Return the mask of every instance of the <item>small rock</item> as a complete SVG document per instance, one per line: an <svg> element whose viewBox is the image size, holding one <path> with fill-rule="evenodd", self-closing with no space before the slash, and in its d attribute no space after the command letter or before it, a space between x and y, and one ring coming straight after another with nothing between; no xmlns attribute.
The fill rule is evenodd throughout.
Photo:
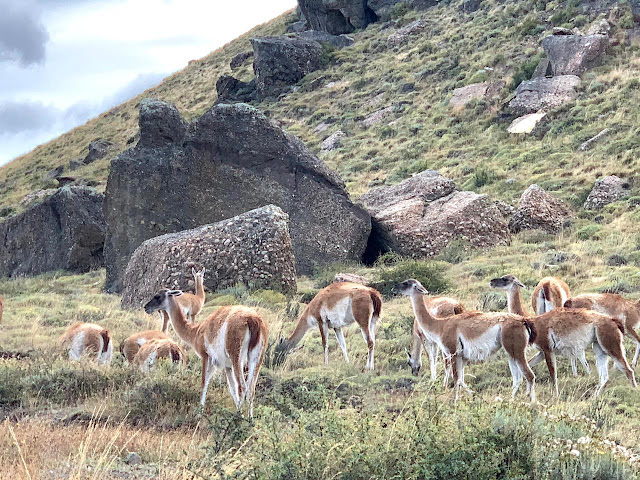
<svg viewBox="0 0 640 480"><path fill-rule="evenodd" d="M326 122L322 122L316 126L313 131L314 133L318 134L326 131L331 125L331 124Z"/></svg>
<svg viewBox="0 0 640 480"><path fill-rule="evenodd" d="M510 232L517 233L523 230L532 230L539 229L554 234L560 231L563 227L565 220L570 218L572 214L571 210L562 202L551 195L534 183L521 195L519 207L509 223Z"/></svg>
<svg viewBox="0 0 640 480"><path fill-rule="evenodd" d="M477 100L485 98L488 88L488 84L485 82L468 85L464 87L457 88L453 91L453 95L449 102L449 104L455 108L461 108L473 100Z"/></svg>
<svg viewBox="0 0 640 480"><path fill-rule="evenodd" d="M627 264L628 263L627 259L623 256L618 254L612 254L607 258L606 263L607 266L622 266Z"/></svg>
<svg viewBox="0 0 640 480"><path fill-rule="evenodd" d="M241 66L245 63L247 59L252 58L254 54L253 51L246 51L238 54L233 57L230 62L230 66L231 70L235 70Z"/></svg>
<svg viewBox="0 0 640 480"><path fill-rule="evenodd" d="M365 118L361 123L363 127L369 127L374 126L381 123L384 119L393 113L394 108L393 106L389 106L372 113Z"/></svg>
<svg viewBox="0 0 640 480"><path fill-rule="evenodd" d="M515 115L524 115L537 112L542 113L571 101L576 97L576 88L580 83L580 78L575 75L561 75L550 78L538 77L527 81L523 81L517 88L515 93L516 95L509 103L509 108Z"/></svg>
<svg viewBox="0 0 640 480"><path fill-rule="evenodd" d="M136 453L136 452L132 452L127 455L127 456L125 463L129 465L141 465L142 463L142 459L139 454Z"/></svg>
<svg viewBox="0 0 640 480"><path fill-rule="evenodd" d="M600 209L606 205L626 198L630 196L630 183L614 175L598 178L584 205L585 210L595 210Z"/></svg>
<svg viewBox="0 0 640 480"><path fill-rule="evenodd" d="M84 164L89 164L106 156L109 150L113 146L110 142L103 140L95 140L90 143L89 147L89 151L83 161Z"/></svg>
<svg viewBox="0 0 640 480"><path fill-rule="evenodd" d="M331 151L335 149L341 147L342 139L346 137L346 134L342 130L338 130L331 135L322 142L321 147L322 151Z"/></svg>
<svg viewBox="0 0 640 480"><path fill-rule="evenodd" d="M532 132L537 125L546 115L546 113L531 113L514 119L507 129L507 133L518 134L528 134Z"/></svg>
<svg viewBox="0 0 640 480"><path fill-rule="evenodd" d="M572 30L566 28L560 27L553 27L552 34L553 35L557 36L572 35L574 34Z"/></svg>
<svg viewBox="0 0 640 480"><path fill-rule="evenodd" d="M602 19L597 23L592 25L587 31L587 35L609 35L611 29L611 25L609 23L606 19Z"/></svg>
<svg viewBox="0 0 640 480"><path fill-rule="evenodd" d="M254 101L256 98L256 84L255 79L249 82L243 82L230 75L222 75L216 83L216 89L218 96L216 103L234 103L238 102L247 103Z"/></svg>
<svg viewBox="0 0 640 480"><path fill-rule="evenodd" d="M606 128L593 137L589 139L580 145L579 150L580 151L586 151L590 149L594 144L610 133L610 129Z"/></svg>
<svg viewBox="0 0 640 480"><path fill-rule="evenodd" d="M81 160L77 159L71 159L69 162L69 170L73 171L77 169L82 167L84 164Z"/></svg>
<svg viewBox="0 0 640 480"><path fill-rule="evenodd" d="M410 37L418 34L423 32L427 25L425 21L421 19L412 22L401 28L397 31L388 37L387 42L388 47L393 47L402 45L408 42Z"/></svg>
<svg viewBox="0 0 640 480"><path fill-rule="evenodd" d="M63 166L59 166L52 170L47 173L46 176L47 179L53 179L60 176L64 171L65 167Z"/></svg>
<svg viewBox="0 0 640 480"><path fill-rule="evenodd" d="M410 92L415 90L415 83L409 82L407 83L405 83L401 86L400 91L401 94Z"/></svg>
<svg viewBox="0 0 640 480"><path fill-rule="evenodd" d="M551 63L554 76L565 75L581 75L590 69L601 65L609 43L609 37L606 35L551 35L543 39L542 45Z"/></svg>

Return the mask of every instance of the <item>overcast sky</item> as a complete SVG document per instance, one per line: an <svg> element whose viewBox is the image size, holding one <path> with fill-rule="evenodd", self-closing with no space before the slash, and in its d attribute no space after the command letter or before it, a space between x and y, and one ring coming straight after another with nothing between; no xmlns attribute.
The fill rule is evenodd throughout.
<svg viewBox="0 0 640 480"><path fill-rule="evenodd" d="M296 0L113 0L0 0L0 161L1 165L118 104L157 84L166 76L185 67L189 60L200 58L255 26L273 18L296 5Z"/></svg>

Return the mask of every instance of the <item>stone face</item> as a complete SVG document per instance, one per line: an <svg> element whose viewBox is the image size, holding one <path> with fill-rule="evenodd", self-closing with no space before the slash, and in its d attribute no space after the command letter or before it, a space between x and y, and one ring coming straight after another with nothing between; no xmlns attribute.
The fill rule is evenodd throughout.
<svg viewBox="0 0 640 480"><path fill-rule="evenodd" d="M230 62L230 66L231 70L235 70L242 66L246 61L254 55L253 51L246 51L238 54L233 57Z"/></svg>
<svg viewBox="0 0 640 480"><path fill-rule="evenodd" d="M594 186L584 204L585 210L597 210L609 204L630 197L630 183L616 176L612 175L600 178L596 181Z"/></svg>
<svg viewBox="0 0 640 480"><path fill-rule="evenodd" d="M576 96L575 88L579 85L580 81L579 77L572 75L563 75L558 77L548 78L541 77L522 82L516 89L516 96L509 103L509 107L512 112L517 115L524 115L537 112L540 110L549 110L560 106L574 99Z"/></svg>
<svg viewBox="0 0 640 480"><path fill-rule="evenodd" d="M124 277L122 303L123 308L138 308L152 297L161 288L185 288L192 277L191 268L206 268L205 287L212 291L240 284L257 289L271 289L294 294L296 290L295 260L288 227L290 217L277 206L268 205L222 221L189 230L164 235L147 240L136 249L129 262Z"/></svg>
<svg viewBox="0 0 640 480"><path fill-rule="evenodd" d="M283 37L263 37L250 39L254 49L254 71L256 75L256 82L259 99L277 96L302 79L305 75L318 69L323 65L323 49L320 43L310 40L281 36Z"/></svg>
<svg viewBox="0 0 640 480"><path fill-rule="evenodd" d="M410 37L416 35L420 34L424 31L427 26L426 22L422 19L418 19L397 30L397 31L389 36L387 40L387 46L392 47L402 45L408 42Z"/></svg>
<svg viewBox="0 0 640 480"><path fill-rule="evenodd" d="M601 65L607 48L609 44L609 37L605 35L551 35L543 39L542 45L550 61L552 70L554 76L565 75L581 75L590 69Z"/></svg>
<svg viewBox="0 0 640 480"><path fill-rule="evenodd" d="M230 75L222 75L216 83L216 88L218 96L216 103L221 103L250 102L256 99L256 84L255 79L250 82L244 82L237 79Z"/></svg>
<svg viewBox="0 0 640 480"><path fill-rule="evenodd" d="M312 30L324 31L336 35L353 32L356 29L361 29L377 19L376 15L367 5L366 0L299 0L298 4L304 17Z"/></svg>
<svg viewBox="0 0 640 480"><path fill-rule="evenodd" d="M485 82L479 83L467 85L467 86L458 88L453 91L453 95L449 102L454 108L461 108L471 101L485 98L488 88L488 84Z"/></svg>
<svg viewBox="0 0 640 480"><path fill-rule="evenodd" d="M534 229L539 229L549 233L558 233L561 229L566 220L572 218L572 212L565 204L551 195L534 183L521 195L519 206L515 214L512 218L509 224L509 228L513 233L517 233L523 230Z"/></svg>
<svg viewBox="0 0 640 480"><path fill-rule="evenodd" d="M510 239L508 228L502 214L495 204L488 196L466 191L456 191L456 186L454 182L434 171L427 170L394 186L374 188L359 200L371 214L375 239L381 251L393 251L403 255L414 257L427 257L435 255L453 240L459 238L466 239L473 247L486 247L508 243Z"/></svg>
<svg viewBox="0 0 640 480"><path fill-rule="evenodd" d="M146 147L159 147L179 141L183 138L186 132L186 123L174 105L163 101L146 98L141 101L139 118L140 132L140 136L139 145Z"/></svg>
<svg viewBox="0 0 640 480"><path fill-rule="evenodd" d="M218 104L192 123L183 141L158 148L135 147L124 152L113 160L107 185L105 211L108 227L105 251L108 289L118 291L123 273L131 255L140 244L149 238L220 221L268 204L275 204L288 213L298 273L310 273L315 265L359 260L364 251L370 230L370 217L364 210L352 203L339 176L308 151L300 141L270 121L258 110L245 104Z"/></svg>
<svg viewBox="0 0 640 480"><path fill-rule="evenodd" d="M11 277L23 275L35 275L54 270L66 270L74 272L84 272L103 266L103 249L105 234L105 226L102 208L104 197L91 188L74 186L59 189L51 196L20 214L0 223L0 277Z"/></svg>
<svg viewBox="0 0 640 480"><path fill-rule="evenodd" d="M342 142L342 139L346 137L346 134L342 130L338 130L324 140L321 145L321 149L324 151L330 151L340 147Z"/></svg>
<svg viewBox="0 0 640 480"><path fill-rule="evenodd" d="M535 128L538 124L546 115L546 113L531 113L518 118L514 119L507 129L507 133L518 134L528 134L532 133Z"/></svg>

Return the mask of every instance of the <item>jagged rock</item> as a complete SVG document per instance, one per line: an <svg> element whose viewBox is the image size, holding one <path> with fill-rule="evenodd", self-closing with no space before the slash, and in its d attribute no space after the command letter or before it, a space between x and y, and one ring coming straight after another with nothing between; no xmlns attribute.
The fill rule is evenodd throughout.
<svg viewBox="0 0 640 480"><path fill-rule="evenodd" d="M379 124L386 118L394 112L394 106L389 106L382 109L376 111L367 116L361 123L363 127L369 127L374 126Z"/></svg>
<svg viewBox="0 0 640 480"><path fill-rule="evenodd" d="M216 83L216 88L218 96L216 103L221 103L250 102L256 99L256 82L254 78L251 82L244 82L237 79L230 75L222 75Z"/></svg>
<svg viewBox="0 0 640 480"><path fill-rule="evenodd" d="M85 164L90 164L97 160L104 158L107 154L112 145L111 143L105 140L99 140L101 139L90 142L88 154L85 157L82 162Z"/></svg>
<svg viewBox="0 0 640 480"><path fill-rule="evenodd" d="M484 82L482 83L477 83L468 85L464 87L457 88L453 91L453 95L449 102L449 104L455 108L461 108L471 101L485 98L488 88L488 84Z"/></svg>
<svg viewBox="0 0 640 480"><path fill-rule="evenodd" d="M364 0L299 0L299 6L304 17L312 30L324 31L336 35L353 32L356 29L361 29L377 19L375 13L369 8Z"/></svg>
<svg viewBox="0 0 640 480"><path fill-rule="evenodd" d="M538 64L532 75L532 78L549 77L553 77L553 71L550 62L548 58L542 58Z"/></svg>
<svg viewBox="0 0 640 480"><path fill-rule="evenodd" d="M53 195L23 212L0 223L0 277L6 276L37 275L48 271L65 270L76 272L84 272L103 266L103 249L105 230L103 211L103 196L91 188L75 186L58 189Z"/></svg>
<svg viewBox="0 0 640 480"><path fill-rule="evenodd" d="M290 24L287 28L287 32L290 33L299 33L308 30L310 27L307 21L305 20L300 20Z"/></svg>
<svg viewBox="0 0 640 480"><path fill-rule="evenodd" d="M605 35L551 35L543 39L542 44L544 50L549 58L554 76L575 75L581 75L590 69L601 65L607 48L609 43L609 38Z"/></svg>
<svg viewBox="0 0 640 480"><path fill-rule="evenodd" d="M507 133L518 134L527 134L532 133L538 124L547 114L543 112L541 113L533 113L522 116L517 118L513 120L507 129Z"/></svg>
<svg viewBox="0 0 640 480"><path fill-rule="evenodd" d="M324 140L321 145L321 150L326 151L330 151L340 147L341 145L342 139L346 137L346 134L342 130L338 130Z"/></svg>
<svg viewBox="0 0 640 480"><path fill-rule="evenodd" d="M127 456L125 463L129 465L141 465L142 463L142 459L139 454L136 453L136 452L132 452L127 455Z"/></svg>
<svg viewBox="0 0 640 480"><path fill-rule="evenodd" d="M313 30L309 30L298 33L295 37L307 40L315 41L321 44L325 43L338 48L348 47L354 43L354 39L346 35L334 35L326 32Z"/></svg>
<svg viewBox="0 0 640 480"><path fill-rule="evenodd" d="M366 278L360 275L349 273L338 273L334 276L333 283L349 282L358 283L364 285L369 285L369 280Z"/></svg>
<svg viewBox="0 0 640 480"><path fill-rule="evenodd" d="M402 45L408 42L410 37L418 34L422 33L427 26L427 24L423 19L419 19L414 21L399 29L388 37L387 42L388 47L393 47Z"/></svg>
<svg viewBox="0 0 640 480"><path fill-rule="evenodd" d="M462 4L461 4L460 8L463 12L470 13L477 11L479 9L481 2L481 0L463 0Z"/></svg>
<svg viewBox="0 0 640 480"><path fill-rule="evenodd" d="M201 117L190 124L184 140L158 148L135 147L120 154L112 162L106 190L105 213L108 227L105 248L108 290L119 291L121 279L131 254L145 240L162 234L180 231L223 220L267 204L275 204L288 213L298 273L310 273L316 265L359 260L363 254L370 231L370 218L364 210L352 203L339 176L316 157L296 138L285 132L257 109L241 103L232 105L222 104L214 106Z"/></svg>
<svg viewBox="0 0 640 480"><path fill-rule="evenodd" d="M609 134L610 130L606 128L593 137L582 143L579 148L579 151L586 151L590 149L593 145L599 141L604 137Z"/></svg>
<svg viewBox="0 0 640 480"><path fill-rule="evenodd" d="M283 36L279 37L263 37L250 39L254 49L254 69L259 100L269 97L276 97L301 80L305 75L322 67L323 63L323 49L320 43L310 40Z"/></svg>
<svg viewBox="0 0 640 480"><path fill-rule="evenodd" d="M235 70L243 65L248 59L253 57L254 53L253 51L246 51L238 54L233 57L230 62L230 66L231 70Z"/></svg>
<svg viewBox="0 0 640 480"><path fill-rule="evenodd" d="M596 181L584 204L585 210L597 210L609 204L630 197L630 183L614 175L601 177Z"/></svg>
<svg viewBox="0 0 640 480"><path fill-rule="evenodd" d="M509 107L512 112L517 115L524 115L544 110L549 110L560 106L574 99L576 96L575 88L579 85L580 81L579 77L572 75L562 75L551 78L543 78L541 77L522 82L516 89L516 95L509 103Z"/></svg>
<svg viewBox="0 0 640 480"><path fill-rule="evenodd" d="M54 169L53 169L46 174L45 178L50 179L55 179L55 178L60 176L64 172L65 168L64 166L59 166Z"/></svg>
<svg viewBox="0 0 640 480"><path fill-rule="evenodd" d="M23 197L20 201L20 206L24 206L28 205L33 202L49 196L57 192L57 189L42 189L31 192Z"/></svg>
<svg viewBox="0 0 640 480"><path fill-rule="evenodd" d="M161 147L181 140L184 136L186 132L186 123L174 105L163 101L146 98L141 101L140 106L139 122L140 130L140 138L138 145L144 147Z"/></svg>
<svg viewBox="0 0 640 480"><path fill-rule="evenodd" d="M606 19L602 19L597 23L593 24L587 31L587 35L604 35L608 36L611 30L611 26Z"/></svg>
<svg viewBox="0 0 640 480"><path fill-rule="evenodd" d="M565 204L551 195L534 183L525 190L520 199L519 207L509 223L509 228L513 233L517 233L523 230L534 229L539 229L549 233L556 233L560 231L566 221L572 217L572 212Z"/></svg>
<svg viewBox="0 0 640 480"><path fill-rule="evenodd" d="M377 187L361 197L360 201L371 214L373 230L372 241L380 251L393 251L403 255L414 257L428 257L436 254L453 240L459 238L467 240L473 247L486 247L508 243L510 239L507 223L493 201L487 196L468 191L456 191L456 186L454 182L434 171L427 170L394 186L388 187Z"/></svg>
<svg viewBox="0 0 640 480"><path fill-rule="evenodd" d="M192 276L190 268L206 268L205 287L212 291L240 284L257 289L265 288L290 293L296 293L296 281L295 262L288 225L290 217L277 206L268 205L225 220L193 229L164 235L147 240L135 250L124 273L122 304L123 308L138 308L147 301L161 288L183 288Z"/></svg>

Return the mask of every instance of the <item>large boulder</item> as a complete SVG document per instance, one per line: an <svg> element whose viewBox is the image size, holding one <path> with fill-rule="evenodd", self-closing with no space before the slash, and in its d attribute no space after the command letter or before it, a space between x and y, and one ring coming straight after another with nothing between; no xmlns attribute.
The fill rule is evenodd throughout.
<svg viewBox="0 0 640 480"><path fill-rule="evenodd" d="M256 84L255 79L249 82L243 82L230 75L225 74L220 77L216 83L216 88L218 97L215 103L232 103L241 102L245 103L250 102L256 99Z"/></svg>
<svg viewBox="0 0 640 480"><path fill-rule="evenodd" d="M522 82L516 89L516 96L509 102L509 107L512 112L517 115L524 115L537 112L541 110L546 111L560 106L574 99L577 95L575 89L580 84L580 77L573 75L563 75L550 78L540 77Z"/></svg>
<svg viewBox="0 0 640 480"><path fill-rule="evenodd" d="M427 170L394 186L376 187L359 199L371 215L373 228L372 242L379 251L393 251L403 255L414 257L426 257L435 255L453 240L460 238L479 248L508 243L510 239L509 230L503 216L495 203L486 195L481 195L468 191L457 191L454 182L434 171Z"/></svg>
<svg viewBox="0 0 640 480"><path fill-rule="evenodd" d="M289 218L279 207L268 205L226 220L192 229L160 236L147 240L136 249L129 262L124 276L122 304L126 308L137 308L147 301L161 288L184 288L192 278L191 269L206 267L205 286L212 291L241 284L258 289L264 288L290 293L296 293L296 281L295 262L288 226Z"/></svg>
<svg viewBox="0 0 640 480"><path fill-rule="evenodd" d="M64 270L75 272L84 272L103 266L103 248L105 236L105 223L102 209L104 196L89 187L73 186L59 189L51 196L20 214L0 223L0 277L11 277L25 275L36 275L47 271Z"/></svg>
<svg viewBox="0 0 640 480"><path fill-rule="evenodd" d="M598 35L550 35L543 39L542 45L549 59L552 71L554 76L563 75L581 75L590 69L601 65L609 43L609 37L606 35Z"/></svg>
<svg viewBox="0 0 640 480"><path fill-rule="evenodd" d="M626 198L630 196L630 191L631 185L626 181L615 175L610 175L598 179L583 205L586 210L597 210L609 204Z"/></svg>
<svg viewBox="0 0 640 480"><path fill-rule="evenodd" d="M256 109L242 103L216 105L189 125L188 132L182 141L155 148L144 147L144 142L124 152L112 161L106 192L105 213L108 227L105 248L105 260L107 271L107 290L120 291L122 276L131 255L140 244L149 238L220 221L268 204L275 204L290 216L290 229L298 272L308 274L317 265L359 260L364 251L370 230L370 217L364 210L352 203L339 176L316 157L295 137L285 132Z"/></svg>
<svg viewBox="0 0 640 480"><path fill-rule="evenodd" d="M179 141L184 137L187 125L174 105L156 99L144 98L140 104L140 114L139 118L140 132L140 138L139 145L147 147L159 147Z"/></svg>
<svg viewBox="0 0 640 480"><path fill-rule="evenodd" d="M312 30L317 30L326 32L337 35L351 32L357 29L361 29L377 19L376 15L367 5L366 0L299 0L298 2L303 15Z"/></svg>
<svg viewBox="0 0 640 480"><path fill-rule="evenodd" d="M549 233L558 233L562 228L566 221L572 217L572 212L565 204L551 195L535 184L531 184L521 196L519 206L509 224L509 228L513 233L517 233L523 230L534 229L539 229Z"/></svg>

